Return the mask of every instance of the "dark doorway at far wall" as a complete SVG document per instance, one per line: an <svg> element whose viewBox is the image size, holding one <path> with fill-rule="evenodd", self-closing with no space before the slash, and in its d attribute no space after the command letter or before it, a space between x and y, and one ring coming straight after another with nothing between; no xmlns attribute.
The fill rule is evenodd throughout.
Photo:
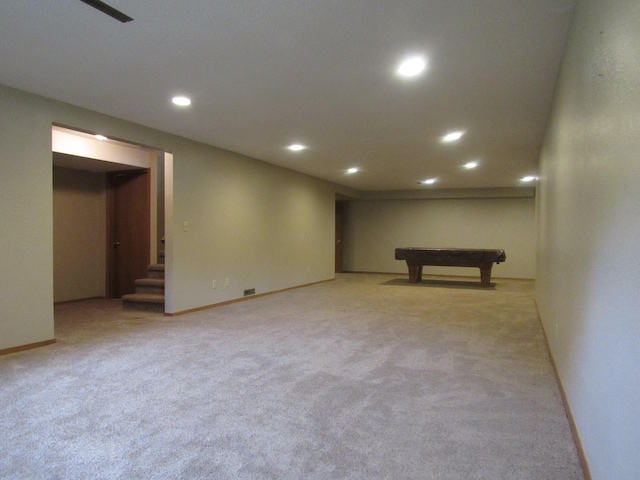
<svg viewBox="0 0 640 480"><path fill-rule="evenodd" d="M344 202L339 201L335 203L335 272L340 274L343 270L343 229L344 207Z"/></svg>

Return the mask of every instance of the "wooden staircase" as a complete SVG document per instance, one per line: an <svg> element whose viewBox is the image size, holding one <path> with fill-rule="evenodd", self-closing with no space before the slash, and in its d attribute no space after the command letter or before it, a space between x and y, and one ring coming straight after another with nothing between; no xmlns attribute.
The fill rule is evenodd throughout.
<svg viewBox="0 0 640 480"><path fill-rule="evenodd" d="M165 293L165 275L164 252L159 254L159 259L160 263L147 266L148 278L137 279L135 282L136 288L136 292L131 294L122 295L123 308L134 310L155 311L164 313Z"/></svg>

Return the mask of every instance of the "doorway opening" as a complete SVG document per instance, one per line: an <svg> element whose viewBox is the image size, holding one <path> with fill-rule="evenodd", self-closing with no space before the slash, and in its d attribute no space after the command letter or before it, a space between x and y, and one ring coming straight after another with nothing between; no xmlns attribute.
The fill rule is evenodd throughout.
<svg viewBox="0 0 640 480"><path fill-rule="evenodd" d="M172 160L171 154L118 140L99 140L91 133L54 125L52 131L54 238L54 304L91 298L118 298L132 289L133 276L140 275L144 278L147 266L157 262L165 245L160 241L165 235L165 212L171 209L164 205L168 201L166 185L172 182L166 177L173 171L165 165ZM124 245L122 233L128 232L129 238Z"/></svg>
<svg viewBox="0 0 640 480"><path fill-rule="evenodd" d="M340 201L336 201L335 204L335 273L343 273L343 242L344 230L343 226L344 222L344 202Z"/></svg>

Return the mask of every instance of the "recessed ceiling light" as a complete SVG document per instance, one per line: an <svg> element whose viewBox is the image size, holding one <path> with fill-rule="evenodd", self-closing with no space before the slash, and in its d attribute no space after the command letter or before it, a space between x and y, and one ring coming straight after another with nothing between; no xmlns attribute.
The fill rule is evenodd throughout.
<svg viewBox="0 0 640 480"><path fill-rule="evenodd" d="M454 131L446 134L442 137L441 138L442 142L443 142L447 143L456 141L460 139L465 133L464 131Z"/></svg>
<svg viewBox="0 0 640 480"><path fill-rule="evenodd" d="M98 134L94 135L94 136L97 140L104 141L109 139L106 136Z"/></svg>
<svg viewBox="0 0 640 480"><path fill-rule="evenodd" d="M464 163L464 168L469 169L473 169L477 167L478 166L478 162L476 161L472 161L465 164Z"/></svg>
<svg viewBox="0 0 640 480"><path fill-rule="evenodd" d="M188 106L191 104L191 100L187 97L183 96L177 96L172 98L172 102L176 105L181 106Z"/></svg>
<svg viewBox="0 0 640 480"><path fill-rule="evenodd" d="M525 176L519 181L524 182L532 182L537 180L539 178L535 176Z"/></svg>
<svg viewBox="0 0 640 480"><path fill-rule="evenodd" d="M301 151L306 149L307 147L301 144L291 144L293 145L289 145L287 148L292 151Z"/></svg>
<svg viewBox="0 0 640 480"><path fill-rule="evenodd" d="M426 185L430 185L435 183L437 180L437 178L431 178L426 180L418 182L418 184Z"/></svg>
<svg viewBox="0 0 640 480"><path fill-rule="evenodd" d="M422 57L417 56L415 57L408 58L401 62L396 71L397 74L404 77L414 77L422 73L425 69L427 65L426 60Z"/></svg>
<svg viewBox="0 0 640 480"><path fill-rule="evenodd" d="M351 174L357 173L359 170L358 168L354 167L353 167L346 170L346 173Z"/></svg>

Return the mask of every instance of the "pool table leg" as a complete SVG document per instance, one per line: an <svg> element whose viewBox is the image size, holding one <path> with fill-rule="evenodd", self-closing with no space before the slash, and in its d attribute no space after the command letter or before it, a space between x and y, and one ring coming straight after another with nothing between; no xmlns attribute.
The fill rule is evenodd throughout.
<svg viewBox="0 0 640 480"><path fill-rule="evenodd" d="M490 287L491 283L490 282L491 277L492 263L491 264L478 267L480 268L481 281L481 285L485 287Z"/></svg>
<svg viewBox="0 0 640 480"><path fill-rule="evenodd" d="M412 283L417 283L421 281L422 279L422 265L418 264L409 264L409 262L407 262L409 274L409 282Z"/></svg>

